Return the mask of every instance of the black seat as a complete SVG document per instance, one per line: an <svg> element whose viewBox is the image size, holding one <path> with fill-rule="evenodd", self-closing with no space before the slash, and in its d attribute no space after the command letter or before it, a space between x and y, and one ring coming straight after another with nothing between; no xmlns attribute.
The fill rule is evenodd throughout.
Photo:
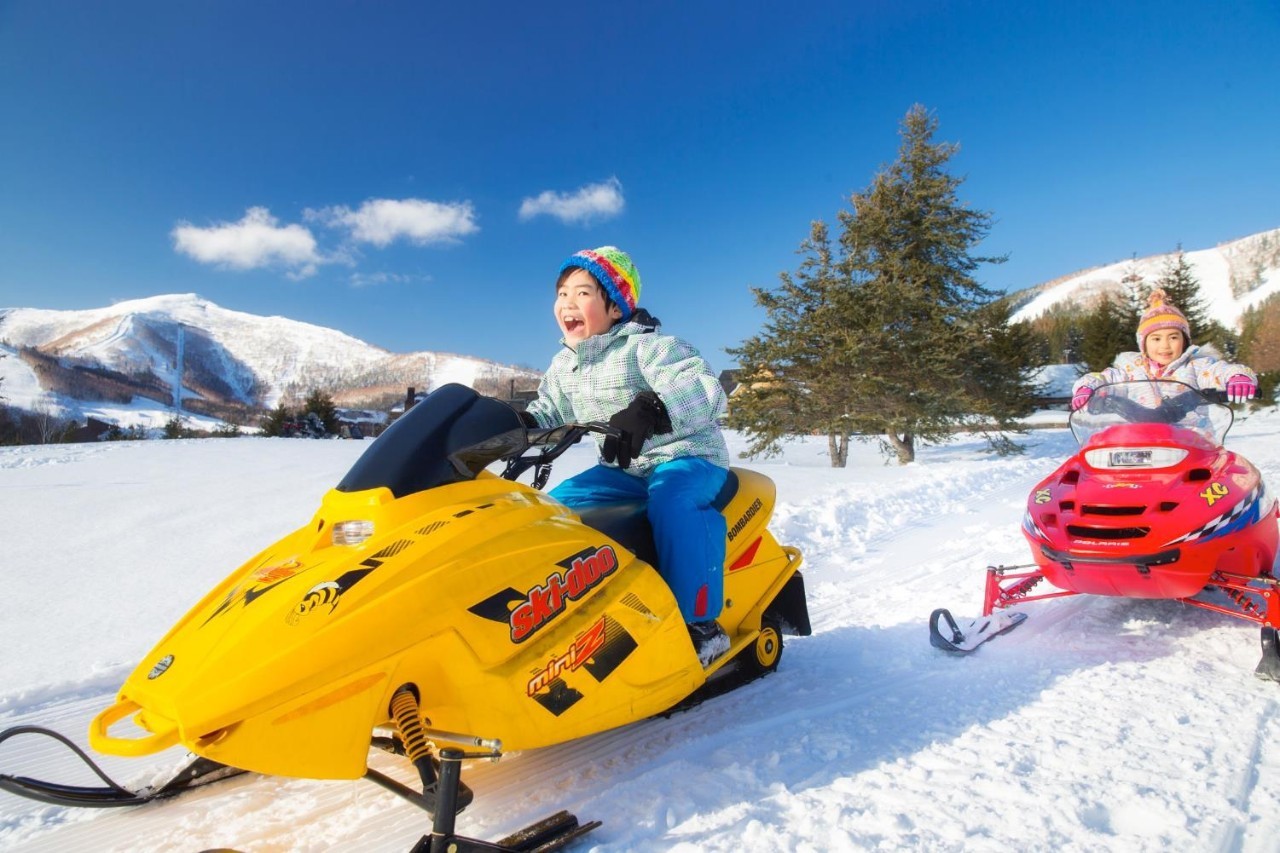
<svg viewBox="0 0 1280 853"><path fill-rule="evenodd" d="M647 516L646 501L638 501L580 506L574 508L585 524L607 535L632 552L637 557L653 566L657 567L657 555L652 528Z"/></svg>
<svg viewBox="0 0 1280 853"><path fill-rule="evenodd" d="M647 502L642 500L621 502L593 505L580 505L574 509L585 524L607 535L632 552L635 556L656 568L659 563L651 525L646 512ZM737 475L731 470L724 485L711 507L722 512L736 493L739 484Z"/></svg>

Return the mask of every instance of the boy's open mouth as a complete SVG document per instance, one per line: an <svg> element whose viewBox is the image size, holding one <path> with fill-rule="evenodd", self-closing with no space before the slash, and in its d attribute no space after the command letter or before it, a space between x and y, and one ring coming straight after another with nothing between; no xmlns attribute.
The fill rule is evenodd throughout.
<svg viewBox="0 0 1280 853"><path fill-rule="evenodd" d="M563 317L562 321L566 332L573 332L584 325L581 319L570 317Z"/></svg>

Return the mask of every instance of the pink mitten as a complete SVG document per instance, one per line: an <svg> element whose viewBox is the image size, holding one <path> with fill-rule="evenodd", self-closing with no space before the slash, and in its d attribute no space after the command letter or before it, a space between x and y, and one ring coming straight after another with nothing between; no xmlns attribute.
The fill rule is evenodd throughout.
<svg viewBox="0 0 1280 853"><path fill-rule="evenodd" d="M1071 407L1073 411L1079 410L1086 405L1093 392L1092 388L1088 386L1083 386L1074 393L1071 402Z"/></svg>
<svg viewBox="0 0 1280 853"><path fill-rule="evenodd" d="M1238 374L1229 378L1226 384L1226 390L1229 401L1233 403L1241 403L1254 398L1257 392L1257 385L1254 380L1243 374Z"/></svg>

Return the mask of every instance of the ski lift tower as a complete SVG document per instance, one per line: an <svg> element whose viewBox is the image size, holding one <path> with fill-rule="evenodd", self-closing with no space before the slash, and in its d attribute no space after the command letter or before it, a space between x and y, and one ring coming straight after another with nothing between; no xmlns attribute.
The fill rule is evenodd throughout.
<svg viewBox="0 0 1280 853"><path fill-rule="evenodd" d="M178 418L182 417L182 402L181 398L182 378L184 371L184 360L185 328L182 323L178 323L175 350L174 374L172 379L173 399L173 407Z"/></svg>

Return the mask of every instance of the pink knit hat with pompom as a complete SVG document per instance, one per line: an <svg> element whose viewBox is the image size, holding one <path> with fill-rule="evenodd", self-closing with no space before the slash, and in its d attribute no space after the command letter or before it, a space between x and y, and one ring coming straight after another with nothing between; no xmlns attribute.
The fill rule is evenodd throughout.
<svg viewBox="0 0 1280 853"><path fill-rule="evenodd" d="M1164 329L1176 329L1182 332L1188 345L1191 340L1189 324L1184 314L1175 306L1167 301L1167 294L1163 289L1157 288L1150 294L1148 307L1141 316L1136 335L1139 351L1145 353L1145 339L1152 332Z"/></svg>

